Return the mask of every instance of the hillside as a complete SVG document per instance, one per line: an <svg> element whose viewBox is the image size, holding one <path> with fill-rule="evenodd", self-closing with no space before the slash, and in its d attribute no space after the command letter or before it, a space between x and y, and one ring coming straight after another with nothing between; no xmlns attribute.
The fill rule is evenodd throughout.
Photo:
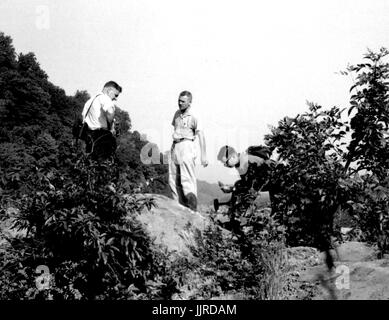
<svg viewBox="0 0 389 320"><path fill-rule="evenodd" d="M230 198L230 195L228 195L222 192L219 187L218 184L214 183L209 183L205 181L197 180L198 194L198 203L202 205L212 205L214 199L225 200Z"/></svg>
<svg viewBox="0 0 389 320"><path fill-rule="evenodd" d="M376 259L376 248L361 242L350 241L340 244L337 248L336 270L330 275L324 268L323 257L317 249L309 247L294 247L285 249L285 272L281 299L294 300L327 300L331 299L344 300L389 300L389 258L387 254L383 259ZM225 291L210 292L208 288L217 287L219 280L213 275L223 272L222 267L217 265L211 270L201 264L205 262L198 256L192 256L193 248L199 249L196 237L197 230L203 232L210 224L209 213L203 212L195 213L165 196L145 194L140 197L149 198L154 198L156 206L150 210L144 210L139 214L138 219L145 227L156 245L164 247L170 255L172 268L179 268L183 271L182 281L178 287L179 291L174 294L173 299L213 299L224 300L249 298L243 290L235 290L231 288ZM4 235L12 238L18 235L24 237L24 233L18 233L9 229L10 223L1 223L0 228ZM200 270L204 268L209 273L205 277L192 265L201 266ZM0 251L7 248L5 239L0 236ZM178 267L184 260L187 265ZM340 276L346 276L343 281ZM237 270L237 277L241 271Z"/></svg>
<svg viewBox="0 0 389 320"><path fill-rule="evenodd" d="M82 143L76 145L72 135L72 126L76 119L81 117L81 112L85 103L91 97L85 90L79 90L72 96L66 95L65 90L50 82L49 77L41 67L34 53L17 54L10 37L0 32L0 117L2 121L0 131L0 201L7 201L11 198L18 199L19 194L27 194L36 189L36 184L43 179L54 184L53 177L59 174L62 178L68 176L74 164L81 156L83 152ZM129 114L117 107L115 112L117 139L118 148L115 155L122 180L127 180L126 185L128 191L138 188L141 184L154 179L155 183L150 186L148 192L169 193L164 183L168 165L144 165L139 156L141 148L149 142L142 138L140 133L131 130L131 119Z"/></svg>

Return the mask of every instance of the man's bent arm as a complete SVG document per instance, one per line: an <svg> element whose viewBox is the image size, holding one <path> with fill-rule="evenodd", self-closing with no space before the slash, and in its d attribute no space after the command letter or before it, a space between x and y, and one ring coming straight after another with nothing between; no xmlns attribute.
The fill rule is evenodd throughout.
<svg viewBox="0 0 389 320"><path fill-rule="evenodd" d="M107 111L105 112L108 128L106 129L111 130L113 129L114 121L114 115L115 113L113 112Z"/></svg>

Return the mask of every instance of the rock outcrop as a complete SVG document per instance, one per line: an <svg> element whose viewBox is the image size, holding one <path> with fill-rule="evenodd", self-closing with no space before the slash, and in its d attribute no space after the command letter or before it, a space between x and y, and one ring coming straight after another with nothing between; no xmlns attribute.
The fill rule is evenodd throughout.
<svg viewBox="0 0 389 320"><path fill-rule="evenodd" d="M309 299L318 300L336 299L343 300L389 300L389 258L377 259L377 253L375 248L364 243L352 241L341 244L337 249L337 258L335 270L330 274L325 268L323 262L304 266L299 268L297 272L298 277L297 281L300 283L300 287L310 288L310 295ZM317 262L317 254L312 254L313 259Z"/></svg>
<svg viewBox="0 0 389 320"><path fill-rule="evenodd" d="M138 217L138 220L144 224L151 237L155 239L155 243L164 245L169 251L174 251L180 254L190 255L190 251L189 247L194 244L194 237L196 229L201 231L208 225L209 220L205 214L193 211L181 205L175 201L162 195L150 194L145 194L144 197L150 197L155 200L156 206L149 211L145 209Z"/></svg>

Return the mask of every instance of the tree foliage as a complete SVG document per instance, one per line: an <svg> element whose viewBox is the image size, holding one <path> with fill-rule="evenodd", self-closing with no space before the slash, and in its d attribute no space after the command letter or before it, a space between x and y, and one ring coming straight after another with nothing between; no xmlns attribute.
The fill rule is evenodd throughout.
<svg viewBox="0 0 389 320"><path fill-rule="evenodd" d="M382 48L378 53L369 52L365 55L366 63L350 66L345 74L351 73L354 77L355 81L351 89L350 105L348 109L349 123L342 118L342 110L336 107L326 110L315 104L309 103L309 112L294 118L285 117L266 137L266 142L279 156L279 162L273 170L272 186L275 196L273 209L288 229L287 238L290 244L312 244L316 235L321 233L320 229L329 229L325 231L333 235L334 215L347 211L354 216L354 225L362 229L366 240L376 241L389 230L388 217L389 210L388 203L389 188L388 183L389 156L388 151L388 115L389 65L383 61L389 52Z"/></svg>
<svg viewBox="0 0 389 320"><path fill-rule="evenodd" d="M289 243L293 245L304 244L314 244L318 233L322 232L332 224L333 214L342 200L343 193L338 184L339 180L344 176L344 167L340 161L343 157L342 142L348 128L341 120L341 110L335 107L329 110L325 110L319 105L309 103L309 111L294 118L287 117L280 121L278 127L272 128L272 133L266 136L266 142L269 147L277 152L279 156L279 161L272 171L272 182L271 191L274 195L273 208L281 222L288 228L287 237Z"/></svg>
<svg viewBox="0 0 389 320"><path fill-rule="evenodd" d="M350 123L352 131L352 139L349 148L349 163L355 159L358 171L364 169L370 171L377 176L381 178L386 176L389 165L388 133L389 117L389 64L382 61L389 53L386 49L382 48L378 54L370 51L364 56L368 62L349 67L348 71L356 75L355 83L351 88L352 95L350 101L349 115L355 111Z"/></svg>
<svg viewBox="0 0 389 320"><path fill-rule="evenodd" d="M30 53L17 55L12 45L12 39L1 33L0 38L2 60L0 76L0 115L2 122L2 127L0 131L0 168L2 175L0 182L0 187L4 194L20 195L32 189L34 182L31 172L37 171L48 172L59 170L64 176L71 166L70 159L79 146L75 146L71 134L71 127L76 117L80 117L84 104L91 97L85 90L78 90L74 96L67 96L64 90L48 81L48 76L41 68L34 54ZM118 158L123 174L133 182L133 187L146 180L158 175L155 170L162 172L162 180L166 181L167 166L161 164L157 168L143 165L139 156L140 150L147 141L141 141L139 133L131 132L131 120L127 112L117 108L115 116L118 136ZM166 184L148 191L166 192Z"/></svg>
<svg viewBox="0 0 389 320"><path fill-rule="evenodd" d="M350 66L347 71L355 77L355 83L350 89L351 95L349 114L354 114L350 122L353 133L349 148L349 154L347 158L347 164L355 161L355 171L362 175L353 181L352 186L356 191L350 200L350 204L363 230L367 240L377 240L380 247L384 250L381 239L388 237L389 229L389 151L388 147L389 143L388 129L389 125L389 64L387 60L389 50L382 48L376 53L369 51L364 57L365 63Z"/></svg>

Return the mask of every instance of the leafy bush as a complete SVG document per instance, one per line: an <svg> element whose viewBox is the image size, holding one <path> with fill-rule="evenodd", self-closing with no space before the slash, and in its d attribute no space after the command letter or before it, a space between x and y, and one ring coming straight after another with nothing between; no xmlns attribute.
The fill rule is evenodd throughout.
<svg viewBox="0 0 389 320"><path fill-rule="evenodd" d="M354 227L361 230L361 240L373 243L377 241L382 231L387 233L389 230L389 219L388 215L389 209L389 177L382 181L381 181L374 175L366 174L360 176L356 174L353 178L346 181L340 182L348 188L350 194L350 198L348 202L349 208L355 222Z"/></svg>
<svg viewBox="0 0 389 320"><path fill-rule="evenodd" d="M269 208L259 208L253 204L241 219L243 236L237 236L214 224L210 224L203 233L198 232L196 238L197 247L192 247L192 252L197 259L193 269L199 278L207 280L198 283L195 298L200 297L206 299L228 295L232 295L236 298L253 299L280 299L283 291L283 272L285 267L283 229L272 216Z"/></svg>
<svg viewBox="0 0 389 320"><path fill-rule="evenodd" d="M140 201L133 196L122 192L120 184L118 170L113 161L100 164L83 159L78 161L70 180L62 183L61 188L55 185L53 176L50 183L46 180L41 180L41 188L31 196L23 197L20 202L20 212L15 218L14 228L27 231L26 237L9 239L10 247L7 251L7 262L3 267L10 269L4 276L9 283L6 292L2 292L3 298L20 299L41 297L59 299L131 298L135 289L142 293L147 293L147 282L155 277L154 255L150 239L135 215L144 207L150 207L152 202L144 200ZM36 289L32 279L36 279L35 270L40 265L46 265L52 277L50 288L41 292Z"/></svg>
<svg viewBox="0 0 389 320"><path fill-rule="evenodd" d="M389 237L389 209L388 205L389 185L389 151L388 147L389 141L388 131L389 125L389 111L388 107L389 95L389 63L385 62L389 54L387 49L383 48L377 53L370 51L364 56L366 62L348 67L348 72L354 76L355 82L350 91L353 93L350 100L349 114L355 113L350 122L353 131L352 138L349 148L349 155L347 159L347 165L355 160L355 171L361 173L362 177L355 182L354 186L357 190L350 198L350 202L361 229L365 235L366 240L377 241L381 251L389 250L389 247L381 246Z"/></svg>
<svg viewBox="0 0 389 320"><path fill-rule="evenodd" d="M344 154L342 147L344 137L348 128L341 120L342 111L335 107L329 110L323 110L321 106L309 102L309 111L294 118L285 118L279 122L278 127L272 129L272 133L266 136L266 144L279 155L279 161L274 167L271 174L271 193L273 193L273 211L277 218L287 229L286 238L289 245L302 245L321 246L320 233L324 237L331 232L334 215L339 205L344 201L345 193L339 186L338 181L345 176L344 168L340 161Z"/></svg>
<svg viewBox="0 0 389 320"><path fill-rule="evenodd" d="M389 99L389 64L382 61L389 53L386 49L382 49L377 53L369 52L365 55L366 63L350 66L345 74L354 74L355 82L349 91L352 92L348 114L350 118L350 125L342 119L341 115L343 111L336 107L324 111L321 106L309 103L309 112L294 118L285 117L266 137L266 144L279 155L279 162L272 172L273 209L281 223L287 227L286 235L288 244L293 245L305 244L318 246L317 240L327 238L334 233L333 226L334 218L345 212L350 213L359 229L363 231L366 240L375 241L388 232L388 182L389 156L387 146L389 142L387 131L389 124L389 110L387 106ZM351 132L351 142L347 143L348 132Z"/></svg>

